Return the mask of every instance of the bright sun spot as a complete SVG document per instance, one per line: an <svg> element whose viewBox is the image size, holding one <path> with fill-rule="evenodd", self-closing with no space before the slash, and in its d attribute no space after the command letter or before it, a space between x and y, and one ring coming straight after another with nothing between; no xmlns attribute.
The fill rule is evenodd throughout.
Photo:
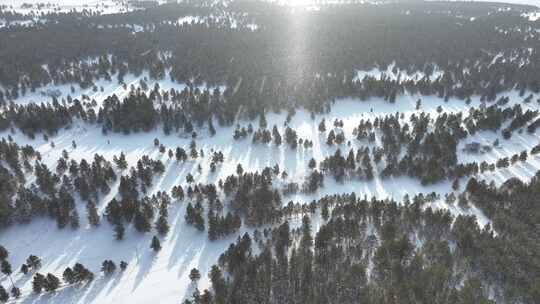
<svg viewBox="0 0 540 304"><path fill-rule="evenodd" d="M279 3L283 5L292 6L294 7L305 6L313 5L316 2L313 0L279 0Z"/></svg>

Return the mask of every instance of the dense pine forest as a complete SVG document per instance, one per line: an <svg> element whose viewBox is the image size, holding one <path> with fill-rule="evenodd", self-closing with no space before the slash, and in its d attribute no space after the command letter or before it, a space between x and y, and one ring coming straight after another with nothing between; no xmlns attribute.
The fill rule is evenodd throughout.
<svg viewBox="0 0 540 304"><path fill-rule="evenodd" d="M253 303L388 303L531 304L540 302L540 42L540 7L484 2L394 1L336 3L328 0L287 3L254 0L212 1L106 1L95 4L0 4L0 303L169 303L198 304Z"/></svg>

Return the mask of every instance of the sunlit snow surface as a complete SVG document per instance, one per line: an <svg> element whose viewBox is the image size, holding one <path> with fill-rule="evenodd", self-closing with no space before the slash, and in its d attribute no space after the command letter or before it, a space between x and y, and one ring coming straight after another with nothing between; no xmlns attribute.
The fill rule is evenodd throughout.
<svg viewBox="0 0 540 304"><path fill-rule="evenodd" d="M42 13L50 13L54 12L59 13L74 11L80 12L84 10L94 13L109 14L125 12L131 10L127 0L122 1L108 0L39 0L0 0L0 6L8 6L6 10L16 12L24 15L33 14L39 15Z"/></svg>
<svg viewBox="0 0 540 304"><path fill-rule="evenodd" d="M540 19L540 8L538 11L527 13L522 15L531 21L536 21Z"/></svg>

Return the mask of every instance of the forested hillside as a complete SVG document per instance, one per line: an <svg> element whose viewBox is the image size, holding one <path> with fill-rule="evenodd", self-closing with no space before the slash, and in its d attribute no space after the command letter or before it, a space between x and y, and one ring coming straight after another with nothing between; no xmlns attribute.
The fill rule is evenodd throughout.
<svg viewBox="0 0 540 304"><path fill-rule="evenodd" d="M397 1L340 3L329 1L283 3L279 1L110 1L95 3L0 3L0 302L15 303L299 303L484 303L540 303L540 20L538 7L484 2Z"/></svg>

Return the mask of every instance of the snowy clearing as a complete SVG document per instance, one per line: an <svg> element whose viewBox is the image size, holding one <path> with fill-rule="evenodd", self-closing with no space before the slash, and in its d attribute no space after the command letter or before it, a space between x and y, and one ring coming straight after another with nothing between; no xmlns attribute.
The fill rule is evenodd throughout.
<svg viewBox="0 0 540 304"><path fill-rule="evenodd" d="M58 230L52 220L40 219L26 225L9 228L0 235L0 242L12 251L11 260L14 265L20 265L29 254L38 253L43 261L41 272L60 273L65 266L80 262L96 271L103 259L123 260L130 263L126 271L114 274L112 278L104 278L101 274L86 288L65 287L55 294L36 296L31 293L31 279L19 274L13 276L15 283L23 289L23 303L147 303L151 301L159 303L178 303L182 298L191 294L193 287L188 277L189 270L195 266L205 275L235 236L211 243L206 235L187 225L184 220L185 206L180 204L171 206L170 215L171 231L162 242L163 248L158 257L147 248L152 235L137 233L132 227L127 230L125 240L119 243L112 238L110 225L106 222L98 228L90 228L85 219L78 231ZM214 174L208 171L208 157L181 164L160 153L152 142L155 137L168 148L187 147L192 139L176 135L164 136L161 130L128 135L110 133L104 136L100 128L79 122L49 139L55 143L54 148L39 136L34 141L18 132L12 136L18 144L31 144L43 155L43 163L54 168L62 150L66 150L72 159L91 159L96 152L109 160L121 152L125 153L130 167L144 154L164 162L166 169L162 175L155 178L149 194L169 189L178 184L185 184L186 174L193 173L196 182L213 183L235 172L236 165L240 164L248 171L257 171L276 164L288 171L290 180L301 180L306 177L308 160L312 157L319 161L325 157L333 154L337 148L325 145L326 136L318 133L317 124L324 117L329 123L336 119L343 120L345 137L351 138L354 128L360 119L373 119L398 112L403 114L405 119L420 111L415 108L417 98L422 98L422 111L435 117L440 114L437 108L442 107L442 113L466 113L469 107L477 107L482 104L477 96L468 106L464 101L451 99L447 102L435 97L405 96L398 97L394 105L376 98L365 101L348 99L336 101L329 114L319 115L312 121L310 113L299 109L288 125L298 131L298 137L313 140L313 148L292 150L285 145L278 147L252 143L248 140L232 141L234 126L218 128L216 136L210 137L204 129L197 140L199 146L206 151L219 150L223 152L226 160ZM401 199L404 195L435 192L442 196L452 191L450 181L423 187L419 181L406 177L384 179L376 178L371 182L351 181L339 183L327 177L323 189L314 194L296 194L285 197L284 201L307 203L324 195L356 192L360 196ZM487 160L492 161L530 149L540 141L539 134L516 134L509 140L503 140L500 147L482 155L459 154L459 162ZM499 184L514 176L527 181L540 167L540 157L534 156L526 163L484 174L482 178ZM102 81L95 84L104 91L76 89L72 96L78 98L84 94L97 101L98 107L109 94L124 96L129 92L114 81ZM439 201L431 205L435 208L449 208L453 214L475 214L480 224L485 225L488 221L477 208L466 210ZM500 136L500 132L480 132L466 140L490 143ZM281 132L286 118L285 113L269 113L267 117L269 126L277 125ZM24 104L49 99L36 92L17 99L16 103ZM107 201L114 197L118 192L116 184L110 193L97 204L101 213ZM162 90L173 88L180 90L185 86L167 81L159 81ZM522 102L517 92L509 92L509 107ZM136 86L145 75L138 77L127 75L125 83ZM69 85L47 88L61 91L61 97L71 94ZM521 105L526 109L539 109L539 104L534 102ZM209 286L208 278L203 276L198 288L203 289ZM205 169L200 173L195 169L199 163ZM351 148L364 145L353 140ZM251 122L239 120L238 124L244 126ZM374 70L359 75L376 75ZM71 147L72 140L76 140L77 148ZM159 301L155 299L154 293L160 293ZM5 137L10 133L4 132L0 136ZM153 81L149 81L149 88L153 87ZM466 144L461 141L459 150ZM343 144L344 151L350 148ZM2 284L9 284L4 278Z"/></svg>

